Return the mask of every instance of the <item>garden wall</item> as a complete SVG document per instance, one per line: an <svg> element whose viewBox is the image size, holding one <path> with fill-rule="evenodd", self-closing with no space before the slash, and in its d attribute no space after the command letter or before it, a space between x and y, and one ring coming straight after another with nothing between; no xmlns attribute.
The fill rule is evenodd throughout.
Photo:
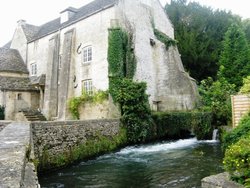
<svg viewBox="0 0 250 188"><path fill-rule="evenodd" d="M48 169L62 167L84 158L94 156L101 153L109 151L118 147L125 142L126 134L122 130L120 126L120 121L116 119L110 120L103 119L103 120L75 121L44 122L31 122L32 129L35 160L37 160L38 170Z"/></svg>

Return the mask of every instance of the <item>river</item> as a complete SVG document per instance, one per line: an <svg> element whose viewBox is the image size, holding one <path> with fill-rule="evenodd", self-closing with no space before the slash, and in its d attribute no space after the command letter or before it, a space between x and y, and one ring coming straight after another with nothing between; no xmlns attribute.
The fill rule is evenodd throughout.
<svg viewBox="0 0 250 188"><path fill-rule="evenodd" d="M216 174L222 172L222 159L223 155L221 151L219 142L213 141L197 141L196 138L191 138L170 142L170 141L131 147L127 147L119 151L101 156L93 160L89 160L59 171L40 176L39 181L42 188L79 188L83 187L90 188L139 188L156 187L179 188L199 188L201 185L201 179L212 174Z"/></svg>

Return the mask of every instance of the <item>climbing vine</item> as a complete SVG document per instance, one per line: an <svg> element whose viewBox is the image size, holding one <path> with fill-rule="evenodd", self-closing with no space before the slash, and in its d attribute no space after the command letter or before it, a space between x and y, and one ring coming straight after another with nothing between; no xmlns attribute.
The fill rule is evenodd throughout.
<svg viewBox="0 0 250 188"><path fill-rule="evenodd" d="M175 46L177 43L177 41L169 37L164 33L160 31L155 28L154 29L154 34L158 40L165 44L166 49L167 51L170 46Z"/></svg>
<svg viewBox="0 0 250 188"><path fill-rule="evenodd" d="M132 80L135 71L136 65L135 57L133 52L132 41L132 36L125 32L119 28L109 29L109 46L108 51L109 73L109 90L112 97L114 101L120 104L122 116L122 123L126 126L127 132L128 141L135 143L145 141L150 135L150 129L152 124L151 118L151 114L149 105L148 101L148 97L145 92L146 90L146 83L137 83Z"/></svg>
<svg viewBox="0 0 250 188"><path fill-rule="evenodd" d="M71 113L74 118L79 119L80 117L79 110L79 106L82 105L87 102L94 103L102 103L103 101L108 99L108 91L102 91L100 90L91 95L85 92L83 92L81 96L72 98L69 101L69 109Z"/></svg>

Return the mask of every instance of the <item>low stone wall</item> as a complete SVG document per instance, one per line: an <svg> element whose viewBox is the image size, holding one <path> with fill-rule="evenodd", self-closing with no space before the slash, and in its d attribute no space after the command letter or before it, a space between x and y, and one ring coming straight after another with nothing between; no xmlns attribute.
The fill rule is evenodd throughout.
<svg viewBox="0 0 250 188"><path fill-rule="evenodd" d="M20 187L24 187L26 188L30 187L34 188L39 187L37 176L35 170L34 172L34 167L33 163L28 162L29 153L30 137L30 128L29 123L11 123L4 128L0 133L0 188L11 187L16 188Z"/></svg>
<svg viewBox="0 0 250 188"><path fill-rule="evenodd" d="M39 166L38 170L43 170L53 168L61 167L69 164L77 160L80 160L86 157L90 157L99 153L107 151L104 146L106 146L111 148L108 143L109 141L112 146L117 144L118 145L123 142L123 137L121 140L117 140L117 138L121 132L120 127L120 121L117 119L109 120L103 119L101 120L75 121L42 122L31 122L32 129L35 159L39 161ZM104 141L106 145L102 145Z"/></svg>

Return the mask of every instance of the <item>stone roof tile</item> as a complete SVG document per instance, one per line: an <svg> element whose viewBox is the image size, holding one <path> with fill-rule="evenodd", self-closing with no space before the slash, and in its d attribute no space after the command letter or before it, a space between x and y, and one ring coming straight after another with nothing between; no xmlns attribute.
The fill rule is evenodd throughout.
<svg viewBox="0 0 250 188"><path fill-rule="evenodd" d="M68 26L74 23L91 15L106 8L113 6L118 1L116 0L96 0L78 9L70 7L67 9L73 10L73 8L75 13L76 12L68 21L61 24L60 22L60 18L55 19L51 21L40 26L38 32L27 42L31 42L37 39L41 38L58 30Z"/></svg>
<svg viewBox="0 0 250 188"><path fill-rule="evenodd" d="M33 39L33 38L39 30L40 28L40 27L28 24L23 24L22 27L26 37L27 41L29 41Z"/></svg>
<svg viewBox="0 0 250 188"><path fill-rule="evenodd" d="M14 49L0 48L0 72L11 72L20 73L24 73L28 74L28 71L20 54L21 53L17 52L19 51Z"/></svg>
<svg viewBox="0 0 250 188"><path fill-rule="evenodd" d="M6 90L23 91L38 91L31 83L28 77L12 77L0 76L0 90Z"/></svg>

